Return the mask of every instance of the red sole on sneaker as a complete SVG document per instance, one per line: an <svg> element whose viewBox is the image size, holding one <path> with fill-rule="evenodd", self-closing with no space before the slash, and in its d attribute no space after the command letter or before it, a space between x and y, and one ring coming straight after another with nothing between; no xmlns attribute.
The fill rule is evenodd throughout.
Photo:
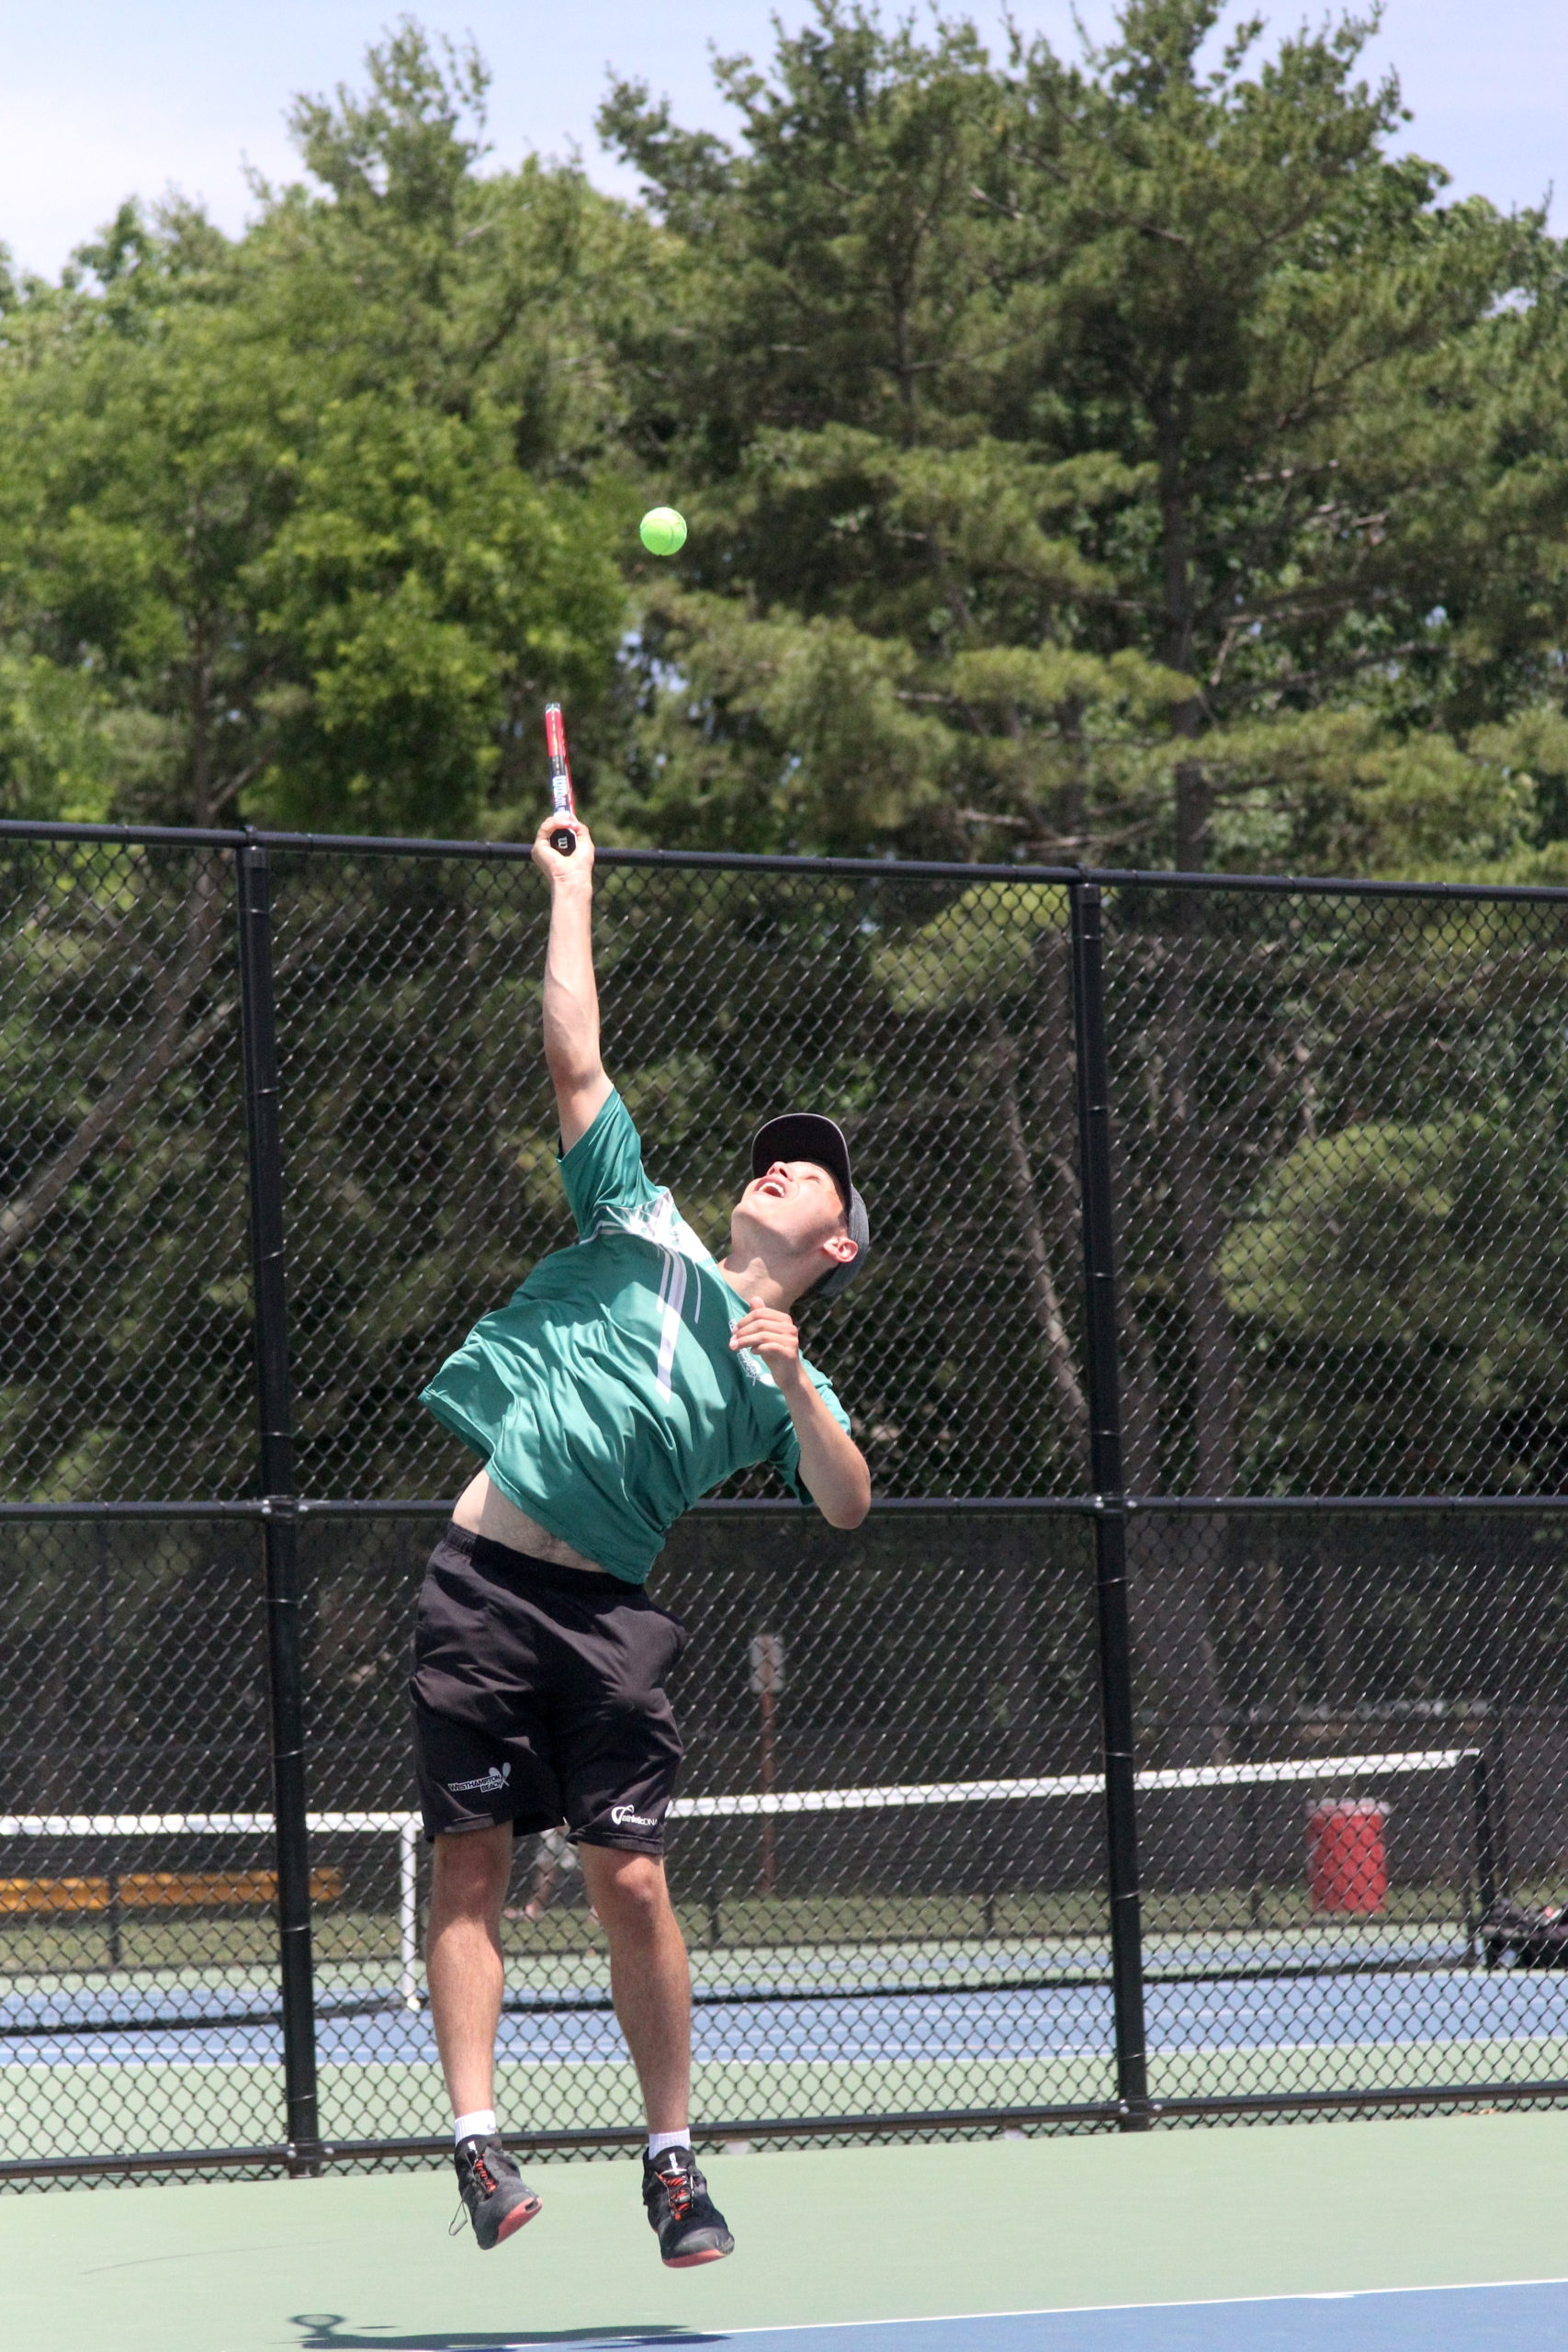
<svg viewBox="0 0 1568 2352"><path fill-rule="evenodd" d="M536 2216L541 2210L541 2202L537 2198L513 2208L503 2219L499 2226L496 2244L503 2243Z"/></svg>
<svg viewBox="0 0 1568 2352"><path fill-rule="evenodd" d="M683 2257L664 2258L664 2267L675 2268L696 2267L725 2258L727 2250L715 2249L696 2253Z"/></svg>

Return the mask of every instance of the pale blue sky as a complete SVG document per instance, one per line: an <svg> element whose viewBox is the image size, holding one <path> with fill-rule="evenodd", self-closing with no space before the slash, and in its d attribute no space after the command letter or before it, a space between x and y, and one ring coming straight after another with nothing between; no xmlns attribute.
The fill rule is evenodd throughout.
<svg viewBox="0 0 1568 2352"><path fill-rule="evenodd" d="M238 227L247 209L242 159L276 176L292 169L283 118L290 95L355 78L363 50L400 10L374 0L271 0L240 8L224 0L0 0L0 237L25 266L50 273L132 192L153 197L171 185L202 198L226 226ZM491 122L499 161L532 146L555 153L580 145L596 178L616 184L592 137L592 116L610 63L671 94L682 119L722 127L723 115L708 74L708 46L765 53L770 40L767 0L422 0L412 13L455 36L471 31L495 71ZM1568 185L1568 0L1389 0L1373 57L1396 65L1415 116L1413 143L1449 165L1460 192L1480 191L1503 205L1537 201L1553 181ZM1015 0L1016 21L1067 48L1074 42L1070 0ZM1321 0L1259 1L1276 25L1323 17ZM1096 32L1111 21L1111 0L1081 0L1080 14ZM969 11L986 29L999 23L999 0L975 0ZM803 0L784 0L786 22L804 17Z"/></svg>

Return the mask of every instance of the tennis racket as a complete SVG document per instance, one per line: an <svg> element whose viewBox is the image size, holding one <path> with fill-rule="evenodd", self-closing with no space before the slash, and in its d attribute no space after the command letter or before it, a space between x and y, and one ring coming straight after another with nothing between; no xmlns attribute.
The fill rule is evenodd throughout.
<svg viewBox="0 0 1568 2352"><path fill-rule="evenodd" d="M561 705L552 702L545 709L545 731L554 809L558 818L575 819L575 806ZM562 824L552 830L548 837L551 847L560 855L572 855L576 848L576 833L569 825Z"/></svg>

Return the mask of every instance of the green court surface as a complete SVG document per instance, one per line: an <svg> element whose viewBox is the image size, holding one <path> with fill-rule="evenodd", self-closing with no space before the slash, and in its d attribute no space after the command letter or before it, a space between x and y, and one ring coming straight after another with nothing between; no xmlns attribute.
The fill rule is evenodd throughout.
<svg viewBox="0 0 1568 2352"><path fill-rule="evenodd" d="M74 2153L120 2154L206 2144L205 2117L220 2114L235 2144L274 2145L281 2134L276 2069L270 2065L142 2064L56 2068L37 2064L0 2069L0 2155L47 2153L62 2117ZM1568 2078L1568 2041L1517 2039L1506 2042L1349 2043L1327 2052L1311 2044L1231 2052L1156 2053L1150 2087L1163 2098L1347 2089ZM867 2113L914 2113L942 2106L943 2082L928 2062L740 2061L698 2066L694 2078L703 2115L739 2126L765 2117L824 2118ZM447 2116L430 2064L372 2064L320 2069L322 2135L345 2143L383 2137L440 2135ZM629 2062L621 2059L499 2065L497 2080L501 2110L545 2131L582 2124L635 2128L639 2098ZM955 2064L948 2079L955 2103L1019 2109L1114 2098L1111 2066L1087 2058Z"/></svg>
<svg viewBox="0 0 1568 2352"><path fill-rule="evenodd" d="M547 2202L539 2221L491 2256L445 2232L455 2200L445 2170L306 2182L99 2188L0 2199L0 2344L17 2352L501 2352L505 2346L744 2340L743 2332L998 2313L1031 2315L1006 2341L1077 2343L1050 2315L1148 2305L1135 2340L1151 2352L1179 2337L1170 2306L1560 2278L1568 2271L1568 2115L1532 2113L714 2156L707 2170L739 2241L732 2261L692 2273L663 2272L641 2215L635 2161L531 2166ZM1491 2300L1455 2297L1421 2326L1430 2346L1502 2343L1476 2315ZM1368 2306L1333 2301L1248 2307L1304 2314L1303 2342L1348 2343L1335 2316ZM865 2352L890 2352L903 2336L897 2324L860 2337ZM1277 2340L1245 2312L1228 2344ZM932 2329L919 2343L986 2341L972 2331ZM1210 2340L1208 2321L1190 2312L1179 2342Z"/></svg>

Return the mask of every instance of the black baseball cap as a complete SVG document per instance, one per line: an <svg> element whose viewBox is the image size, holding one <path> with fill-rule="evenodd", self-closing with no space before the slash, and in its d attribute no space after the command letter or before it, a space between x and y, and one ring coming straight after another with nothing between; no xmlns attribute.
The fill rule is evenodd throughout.
<svg viewBox="0 0 1568 2352"><path fill-rule="evenodd" d="M833 1177L845 1210L848 1231L856 1247L856 1257L829 1270L806 1295L828 1300L840 1295L864 1265L870 1248L869 1222L863 1200L853 1185L847 1141L837 1123L819 1114L797 1113L780 1115L765 1123L753 1136L750 1154L753 1180L762 1175L775 1161L803 1159L826 1167Z"/></svg>

